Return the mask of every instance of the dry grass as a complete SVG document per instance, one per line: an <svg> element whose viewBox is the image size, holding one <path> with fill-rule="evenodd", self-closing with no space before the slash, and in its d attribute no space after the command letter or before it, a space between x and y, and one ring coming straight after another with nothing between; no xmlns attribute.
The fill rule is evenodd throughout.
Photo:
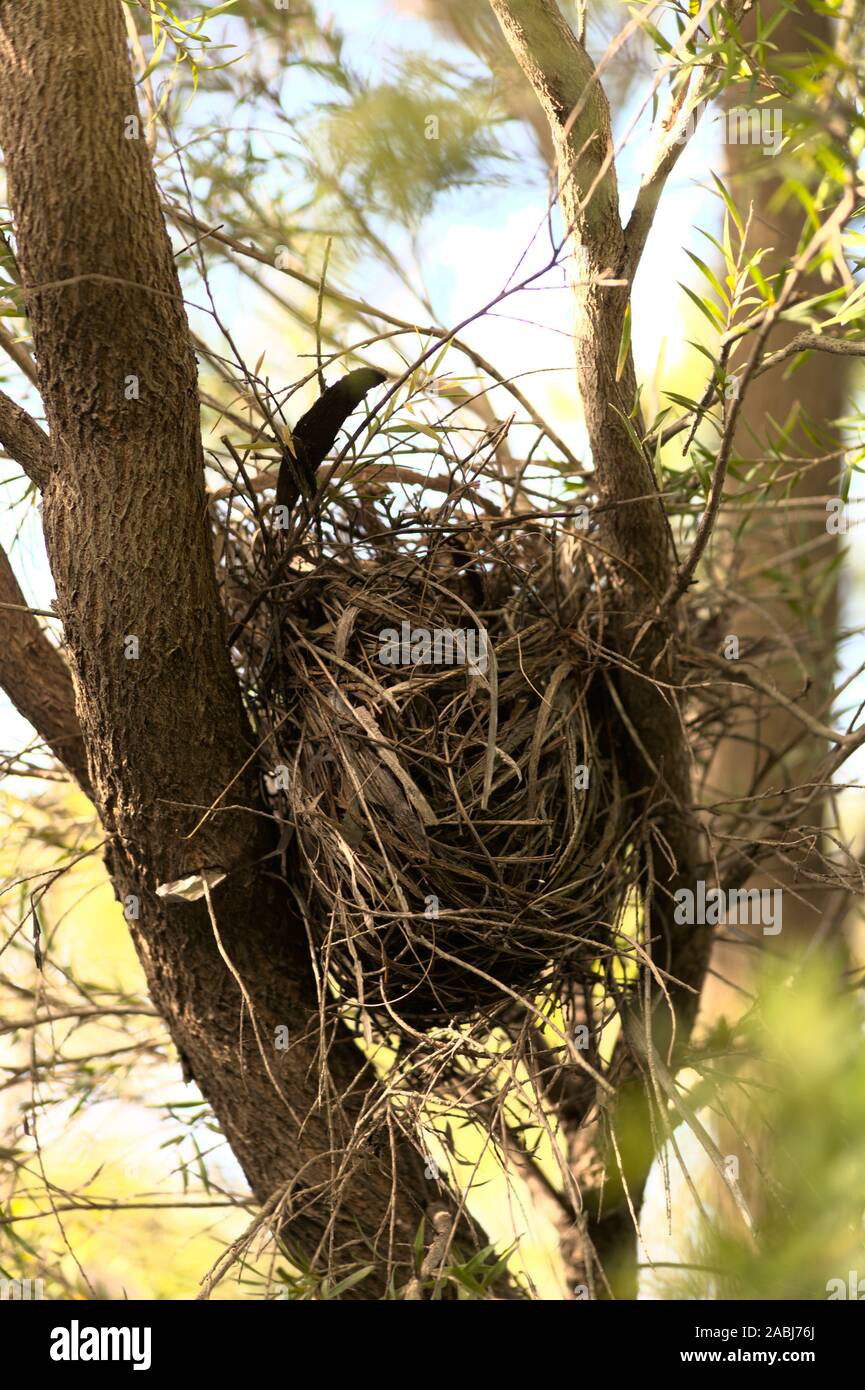
<svg viewBox="0 0 865 1390"><path fill-rule="evenodd" d="M450 499L434 512L403 510L396 525L375 521L367 498L361 535L339 543L345 501L338 496L319 519L316 541L300 526L297 535L270 538L279 578L245 629L248 693L267 745L268 786L274 811L293 832L294 890L324 968L342 998L392 1034L486 1012L546 983L585 980L609 943L631 887L627 803L609 724L605 664L597 643L602 620L585 565L580 588L572 563L582 538L561 514L555 522L474 515ZM468 631L468 651L446 641L419 663L386 664L382 634L401 633Z"/></svg>

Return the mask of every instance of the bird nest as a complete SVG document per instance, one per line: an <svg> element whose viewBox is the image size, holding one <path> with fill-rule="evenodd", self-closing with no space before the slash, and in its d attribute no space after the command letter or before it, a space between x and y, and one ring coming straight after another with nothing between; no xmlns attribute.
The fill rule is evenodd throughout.
<svg viewBox="0 0 865 1390"><path fill-rule="evenodd" d="M292 886L325 974L344 1000L386 1028L422 1029L534 996L551 984L589 978L606 953L631 886L632 840L612 724L609 672L599 654L591 599L560 601L555 531L528 523L495 533L486 519L456 530L431 529L405 544L379 545L363 559L356 547L305 547L306 558L287 559L259 628L258 722L267 748L266 785L275 813L287 828Z"/></svg>

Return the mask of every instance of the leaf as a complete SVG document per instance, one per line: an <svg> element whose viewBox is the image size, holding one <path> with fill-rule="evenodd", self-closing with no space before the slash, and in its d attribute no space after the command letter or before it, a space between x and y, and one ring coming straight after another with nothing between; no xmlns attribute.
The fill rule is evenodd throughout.
<svg viewBox="0 0 865 1390"><path fill-rule="evenodd" d="M707 264L700 259L696 254L686 249L686 253L689 257L698 267L720 298L729 308L730 304L730 300L717 277Z"/></svg>
<svg viewBox="0 0 865 1390"><path fill-rule="evenodd" d="M688 412L692 412L698 409L699 405L698 401L679 393L668 390L664 390L663 394L669 399L680 406Z"/></svg>
<svg viewBox="0 0 865 1390"><path fill-rule="evenodd" d="M153 71L158 66L167 43L168 35L167 31L164 31L150 60L143 71L138 80L138 85L146 81Z"/></svg>
<svg viewBox="0 0 865 1390"><path fill-rule="evenodd" d="M666 53L672 54L673 50L672 46L659 30L640 14L640 22L641 26L649 35L660 49ZM634 14L633 9L630 13Z"/></svg>
<svg viewBox="0 0 865 1390"><path fill-rule="evenodd" d="M757 261L759 257L753 257L748 264L748 270L762 297L765 303L769 304L773 302L775 297L772 289L758 268Z"/></svg>
<svg viewBox="0 0 865 1390"><path fill-rule="evenodd" d="M625 310L618 353L615 377L616 382L620 381L627 361L631 342L631 306L629 300Z"/></svg>
<svg viewBox="0 0 865 1390"><path fill-rule="evenodd" d="M682 282L678 282L680 287L709 321L715 329L724 330L726 326L725 321L718 308L711 300L703 301Z"/></svg>
<svg viewBox="0 0 865 1390"><path fill-rule="evenodd" d="M642 442L631 420L620 410L615 405L611 403L611 407L624 423L630 439L637 453L645 457Z"/></svg>
<svg viewBox="0 0 865 1390"><path fill-rule="evenodd" d="M865 310L865 282L860 282L851 293L837 314L825 321L827 325L843 325L860 317Z"/></svg>
<svg viewBox="0 0 865 1390"><path fill-rule="evenodd" d="M375 1265L366 1265L347 1276L333 1287L330 1291L328 1297L332 1299L338 1298L341 1294L354 1287L367 1277L374 1271Z"/></svg>
<svg viewBox="0 0 865 1390"><path fill-rule="evenodd" d="M223 0L223 3L219 3L211 7L204 11L201 17L203 21L222 13L231 8L237 3L237 0Z"/></svg>
<svg viewBox="0 0 865 1390"><path fill-rule="evenodd" d="M659 431L657 437L654 455L654 471L656 480L659 490L663 489L662 441L662 435Z"/></svg>
<svg viewBox="0 0 865 1390"><path fill-rule="evenodd" d="M696 351L708 359L714 369L719 365L716 357L708 348L694 340L688 339L687 342Z"/></svg>
<svg viewBox="0 0 865 1390"><path fill-rule="evenodd" d="M419 1270L423 1259L425 1244L425 1231L426 1221L424 1216L422 1215L416 1234L414 1244L414 1250L417 1270Z"/></svg>
<svg viewBox="0 0 865 1390"><path fill-rule="evenodd" d="M735 205L731 197L724 184L713 171L710 171L715 184L739 232L740 238L744 236L744 227Z"/></svg>

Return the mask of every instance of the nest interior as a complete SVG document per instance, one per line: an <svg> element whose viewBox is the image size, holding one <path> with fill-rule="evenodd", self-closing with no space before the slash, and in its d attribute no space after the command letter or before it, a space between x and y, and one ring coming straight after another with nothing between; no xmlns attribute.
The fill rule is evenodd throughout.
<svg viewBox="0 0 865 1390"><path fill-rule="evenodd" d="M588 978L608 946L631 886L627 801L614 738L608 674L599 653L596 610L591 600L561 600L556 534L527 524L497 534L484 517L474 526L436 527L365 555L356 547L309 547L287 564L259 622L255 692L268 769L266 783L275 813L290 827L293 888L325 972L343 1000L392 1029L420 1029L508 1004L549 984Z"/></svg>

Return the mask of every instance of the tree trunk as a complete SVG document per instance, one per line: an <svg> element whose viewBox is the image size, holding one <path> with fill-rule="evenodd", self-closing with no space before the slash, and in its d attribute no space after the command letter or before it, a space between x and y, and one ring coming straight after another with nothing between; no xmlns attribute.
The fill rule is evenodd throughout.
<svg viewBox="0 0 865 1390"><path fill-rule="evenodd" d="M369 1143L384 1115L369 1066L346 1031L337 1029L324 1067L317 997L306 940L279 872L274 825L261 799L254 741L230 661L212 561L200 439L196 370L177 274L138 113L119 0L87 0L86 13L66 0L0 0L0 128L24 287L50 439L43 497L44 528L94 800L109 842L107 860L117 894L123 901L151 994L185 1063L216 1115L260 1202L283 1195L276 1222L289 1246L318 1271L336 1275L370 1262L378 1268L351 1296L382 1295L391 1271L400 1283L410 1273L412 1243L431 1190L413 1153L403 1143ZM156 894L158 886L208 869L226 875L208 902L174 902ZM288 1028L289 1049L274 1046L278 1027Z"/></svg>

